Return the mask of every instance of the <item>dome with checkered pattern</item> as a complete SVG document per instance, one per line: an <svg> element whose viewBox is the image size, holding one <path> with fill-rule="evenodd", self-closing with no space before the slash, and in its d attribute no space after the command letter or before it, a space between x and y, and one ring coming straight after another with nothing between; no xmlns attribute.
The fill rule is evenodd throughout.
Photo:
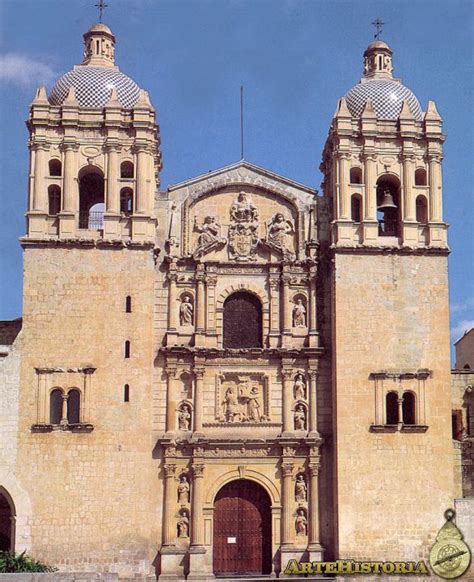
<svg viewBox="0 0 474 582"><path fill-rule="evenodd" d="M54 105L61 105L67 97L70 87L74 87L76 99L81 107L96 108L105 106L111 95L112 89L116 88L119 101L124 108L132 108L138 100L140 92L139 86L130 78L115 68L84 65L79 65L59 78L53 88L49 100Z"/></svg>
<svg viewBox="0 0 474 582"><path fill-rule="evenodd" d="M373 79L362 82L350 89L345 96L348 108L352 116L356 118L360 118L366 104L367 99L371 99L375 113L378 119L385 120L398 120L403 106L403 101L406 100L411 111L416 120L421 120L423 116L420 104L413 92L401 83L395 80L381 79Z"/></svg>
<svg viewBox="0 0 474 582"><path fill-rule="evenodd" d="M364 53L364 75L360 82L346 93L345 97L347 106L352 116L356 118L360 117L370 97L376 117L381 120L397 120L400 116L404 101L406 101L411 112L416 120L421 120L423 116L419 101L410 89L403 85L400 80L393 78L392 71L392 50L384 41L377 40L369 45Z"/></svg>

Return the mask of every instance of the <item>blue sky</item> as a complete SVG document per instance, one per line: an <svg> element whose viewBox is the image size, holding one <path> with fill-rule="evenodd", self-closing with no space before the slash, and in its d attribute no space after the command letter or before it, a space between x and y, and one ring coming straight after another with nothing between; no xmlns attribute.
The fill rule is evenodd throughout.
<svg viewBox="0 0 474 582"><path fill-rule="evenodd" d="M394 49L394 72L418 97L424 110L429 99L435 100L445 123L444 198L445 220L451 224L449 239L452 253L449 259L452 331L455 339L474 324L473 125L473 83L474 3L470 0L375 0L109 0L104 19L117 37L116 57L119 67L149 92L157 109L161 131L164 166L161 188L239 160L239 86L245 85L246 119L246 158L252 162L319 189L321 180L319 163L330 120L339 99L362 75L362 55L374 32L371 22L378 16L386 22L382 37ZM27 132L24 122L37 85L44 83L50 91L55 78L82 60L82 35L97 19L96 0L1 0L0 5L0 121L1 125L0 222L0 320L18 317L21 313L22 258L18 238L23 234L27 176Z"/></svg>

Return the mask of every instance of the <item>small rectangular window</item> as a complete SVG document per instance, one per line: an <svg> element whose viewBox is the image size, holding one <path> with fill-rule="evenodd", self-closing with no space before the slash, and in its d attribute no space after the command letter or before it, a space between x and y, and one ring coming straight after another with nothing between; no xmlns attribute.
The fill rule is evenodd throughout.
<svg viewBox="0 0 474 582"><path fill-rule="evenodd" d="M130 393L129 386L130 385L126 384L124 386L124 402L129 402L130 400Z"/></svg>

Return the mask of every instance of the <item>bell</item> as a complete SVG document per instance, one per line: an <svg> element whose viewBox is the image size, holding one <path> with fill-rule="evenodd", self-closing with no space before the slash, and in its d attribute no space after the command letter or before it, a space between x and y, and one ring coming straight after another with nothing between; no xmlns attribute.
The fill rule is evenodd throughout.
<svg viewBox="0 0 474 582"><path fill-rule="evenodd" d="M389 189L385 188L383 192L383 196L381 201L377 208L377 210L382 211L384 211L391 208L396 209L397 207L394 202L392 195Z"/></svg>

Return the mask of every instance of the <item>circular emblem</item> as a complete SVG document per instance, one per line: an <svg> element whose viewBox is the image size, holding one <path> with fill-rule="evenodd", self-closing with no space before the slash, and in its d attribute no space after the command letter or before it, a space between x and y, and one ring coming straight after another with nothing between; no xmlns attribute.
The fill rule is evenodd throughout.
<svg viewBox="0 0 474 582"><path fill-rule="evenodd" d="M463 537L460 531L452 521L455 514L454 510L448 509L444 515L447 521L437 535L436 541L431 550L429 559L431 567L434 573L440 577L446 579L453 579L462 575L468 569L471 558L471 553L469 548L463 540Z"/></svg>

